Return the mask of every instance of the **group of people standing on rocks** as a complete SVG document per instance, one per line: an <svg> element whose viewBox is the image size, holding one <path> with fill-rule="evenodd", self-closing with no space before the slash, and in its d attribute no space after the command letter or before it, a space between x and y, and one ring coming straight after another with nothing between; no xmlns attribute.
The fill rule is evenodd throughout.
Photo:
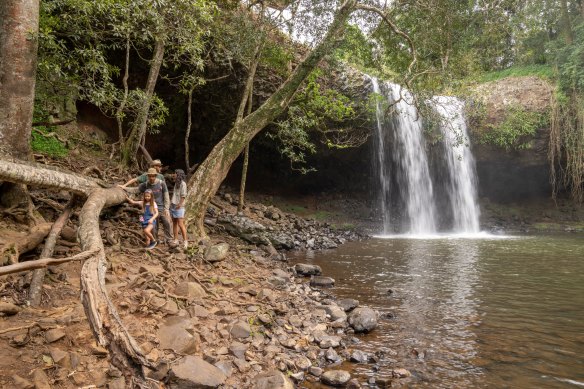
<svg viewBox="0 0 584 389"><path fill-rule="evenodd" d="M174 187L171 198L164 175L161 174L162 164L158 159L152 161L147 172L119 186L124 189L131 185L138 184L138 190L142 195L142 200L136 201L127 196L129 203L142 206L142 213L140 220L145 238L146 249L153 249L159 243L158 234L160 224L164 230L164 237L166 244L175 247L179 245L179 230L182 236L184 249L188 248L188 238L184 221L185 211L184 205L187 194L186 175L182 169L176 169L173 175L174 181Z"/></svg>

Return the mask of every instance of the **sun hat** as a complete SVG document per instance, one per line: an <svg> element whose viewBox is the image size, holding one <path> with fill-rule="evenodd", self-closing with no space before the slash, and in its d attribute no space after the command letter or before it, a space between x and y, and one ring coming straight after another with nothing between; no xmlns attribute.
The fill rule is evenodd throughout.
<svg viewBox="0 0 584 389"><path fill-rule="evenodd" d="M157 175L158 173L158 171L154 168L149 168L147 172L147 175Z"/></svg>
<svg viewBox="0 0 584 389"><path fill-rule="evenodd" d="M158 166L162 165L162 164L161 160L157 159L155 160L153 160L150 164L150 166Z"/></svg>

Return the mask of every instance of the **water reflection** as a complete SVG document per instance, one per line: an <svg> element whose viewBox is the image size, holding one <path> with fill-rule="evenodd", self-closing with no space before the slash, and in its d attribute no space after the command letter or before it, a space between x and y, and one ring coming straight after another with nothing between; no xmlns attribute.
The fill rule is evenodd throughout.
<svg viewBox="0 0 584 389"><path fill-rule="evenodd" d="M537 387L565 388L584 385L584 314L584 240L572 237L539 237L516 239L380 239L346 244L338 250L314 254L313 259L301 255L295 259L323 266L324 273L336 279L338 286L332 291L340 297L352 297L383 312L391 312L396 318L382 321L374 332L363 337L366 341L358 346L367 351L384 351L378 372L369 365L351 365L355 372L363 378L388 376L392 368L404 367L413 372L413 378L401 382L404 386L428 388Z"/></svg>

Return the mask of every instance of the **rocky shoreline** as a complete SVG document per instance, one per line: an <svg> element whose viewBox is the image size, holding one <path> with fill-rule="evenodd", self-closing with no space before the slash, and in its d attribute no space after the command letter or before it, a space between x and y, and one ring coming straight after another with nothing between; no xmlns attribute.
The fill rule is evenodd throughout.
<svg viewBox="0 0 584 389"><path fill-rule="evenodd" d="M339 367L341 362L376 363L380 357L355 349L360 340L354 334L374 330L379 314L351 299L336 301L326 291L336 281L322 274L319 267L307 264L287 265L283 254L275 248L332 248L349 240L366 238L363 234L347 230L336 230L327 224L285 213L274 207L252 204L241 214L237 214L233 203L225 195L214 199L207 222L211 230L210 240L185 251L163 246L148 252L135 247L135 235L122 233L112 239L112 226L103 229L109 267L106 278L108 292L129 332L137 341L153 368L145 370L147 377L162 382L169 388L286 388L322 385L358 388L366 384ZM8 276L4 281L13 287L10 293L2 293L0 335L0 386L19 388L76 388L91 385L113 389L125 388L132 385L109 360L107 351L96 344L79 301L79 264L72 263L53 269L45 286L46 296L41 310L26 306L26 290L30 281L28 274ZM397 379L409 376L407 369L395 369L391 374Z"/></svg>

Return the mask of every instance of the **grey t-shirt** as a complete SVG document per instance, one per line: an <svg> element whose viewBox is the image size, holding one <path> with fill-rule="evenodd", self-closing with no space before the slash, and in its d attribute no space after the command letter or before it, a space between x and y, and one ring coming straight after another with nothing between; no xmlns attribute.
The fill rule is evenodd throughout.
<svg viewBox="0 0 584 389"><path fill-rule="evenodd" d="M175 184L171 202L171 203L175 205L180 204L181 200L182 197L186 197L187 195L187 186L185 182L183 180L178 188Z"/></svg>
<svg viewBox="0 0 584 389"><path fill-rule="evenodd" d="M150 184L148 181L139 185L138 190L142 193L148 189L152 190L154 199L160 209L168 210L170 207L169 195L167 187L164 181L157 179L154 184Z"/></svg>

